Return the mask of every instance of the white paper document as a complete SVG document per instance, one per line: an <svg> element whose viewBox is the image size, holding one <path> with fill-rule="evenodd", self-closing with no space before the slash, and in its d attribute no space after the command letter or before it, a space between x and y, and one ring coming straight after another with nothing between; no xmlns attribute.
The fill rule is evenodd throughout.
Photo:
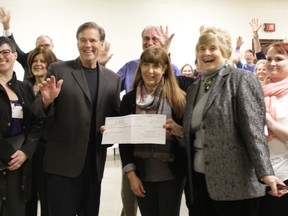
<svg viewBox="0 0 288 216"><path fill-rule="evenodd" d="M166 115L158 114L133 114L125 116L117 117L106 117L105 124L105 129L102 140L102 144L112 144L116 143L121 144L145 144L149 143L156 144L165 144L166 140L166 130L162 127L166 122Z"/></svg>

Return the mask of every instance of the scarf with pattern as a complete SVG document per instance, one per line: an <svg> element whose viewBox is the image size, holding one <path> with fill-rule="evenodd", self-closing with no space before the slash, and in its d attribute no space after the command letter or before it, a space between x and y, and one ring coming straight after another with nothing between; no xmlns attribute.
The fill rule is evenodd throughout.
<svg viewBox="0 0 288 216"><path fill-rule="evenodd" d="M140 81L137 86L136 93L136 114L166 114L167 118L171 118L172 116L171 106L169 104L166 98L163 98L163 86L161 81L156 89L152 93L148 93L144 85L143 81ZM140 158L149 158L153 157L164 162L170 162L174 160L174 149L171 141L171 137L166 135L166 145L152 144L141 144L135 145L134 150L134 156Z"/></svg>

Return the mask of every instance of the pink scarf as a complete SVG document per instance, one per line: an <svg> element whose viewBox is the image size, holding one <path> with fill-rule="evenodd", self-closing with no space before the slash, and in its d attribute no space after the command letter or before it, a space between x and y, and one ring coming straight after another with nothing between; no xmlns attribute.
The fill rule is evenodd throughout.
<svg viewBox="0 0 288 216"><path fill-rule="evenodd" d="M275 120L277 119L275 108L275 105L278 98L288 94L288 78L278 82L272 83L267 84L262 86L265 98L264 99L266 108L266 112L270 113L271 117ZM269 130L269 134L267 138L269 140L268 141L277 136L273 133L273 132Z"/></svg>

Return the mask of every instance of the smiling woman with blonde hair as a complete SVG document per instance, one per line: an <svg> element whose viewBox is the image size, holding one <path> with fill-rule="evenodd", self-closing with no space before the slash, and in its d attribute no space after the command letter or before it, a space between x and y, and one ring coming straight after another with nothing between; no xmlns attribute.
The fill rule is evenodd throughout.
<svg viewBox="0 0 288 216"><path fill-rule="evenodd" d="M222 216L226 215L245 216L256 216L259 198L265 194L266 184L272 188L271 195L280 196L284 193L276 188L276 184L285 185L283 181L274 176L274 172L269 159L269 151L264 133L265 119L265 110L263 94L260 83L253 74L243 69L233 68L226 63L231 57L232 50L230 33L220 28L209 27L202 31L196 46L196 56L202 71L202 78L194 82L187 91L187 103L184 118L183 127L172 124L165 124L166 128L170 129L172 134L184 137L187 143L188 163L188 180L190 185L191 205L190 213L194 215L209 216Z"/></svg>

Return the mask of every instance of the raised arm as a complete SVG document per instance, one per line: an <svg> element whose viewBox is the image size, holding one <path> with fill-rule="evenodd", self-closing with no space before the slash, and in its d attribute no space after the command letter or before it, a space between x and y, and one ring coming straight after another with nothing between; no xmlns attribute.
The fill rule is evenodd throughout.
<svg viewBox="0 0 288 216"><path fill-rule="evenodd" d="M2 7L0 7L0 22L2 23L4 31L6 31L10 29L10 12L4 8ZM4 36L6 36L5 34Z"/></svg>
<svg viewBox="0 0 288 216"><path fill-rule="evenodd" d="M259 39L258 30L260 29L261 25L259 25L258 20L257 18L253 18L249 23L250 24L253 35L253 42L255 53L258 53L262 51L262 49L261 44Z"/></svg>
<svg viewBox="0 0 288 216"><path fill-rule="evenodd" d="M14 42L16 46L16 50L18 54L17 59L17 61L21 64L25 71L27 64L28 53L24 52L18 45L15 40L13 35L10 29L10 22L11 18L10 13L9 11L2 7L0 7L0 22L2 23L4 31L3 34L4 37L8 37L10 39Z"/></svg>
<svg viewBox="0 0 288 216"><path fill-rule="evenodd" d="M242 45L243 45L244 42L241 36L238 36L236 40L236 48L235 53L233 57L233 61L236 65L237 64L241 63L241 54L240 50ZM242 66L241 64L241 66L237 66L239 69L239 67L241 68Z"/></svg>

